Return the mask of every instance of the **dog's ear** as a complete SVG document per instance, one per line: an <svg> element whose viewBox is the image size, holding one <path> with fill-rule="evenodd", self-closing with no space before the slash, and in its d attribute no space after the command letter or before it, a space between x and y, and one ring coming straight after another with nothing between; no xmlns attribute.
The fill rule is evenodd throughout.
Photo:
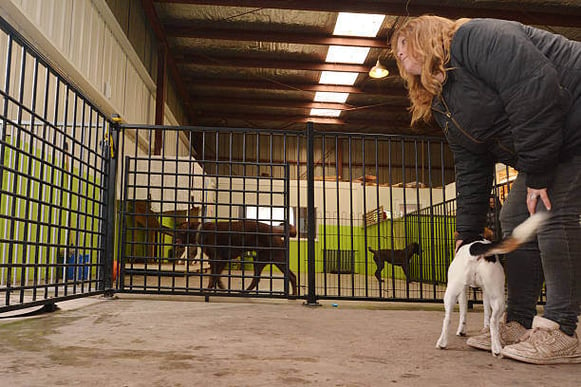
<svg viewBox="0 0 581 387"><path fill-rule="evenodd" d="M486 239L492 242L495 238L495 234L494 233L490 228L486 227L484 228L483 237Z"/></svg>

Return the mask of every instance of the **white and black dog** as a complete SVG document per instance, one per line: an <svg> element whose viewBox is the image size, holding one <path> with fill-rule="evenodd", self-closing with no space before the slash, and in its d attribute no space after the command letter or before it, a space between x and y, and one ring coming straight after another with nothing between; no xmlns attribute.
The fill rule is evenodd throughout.
<svg viewBox="0 0 581 387"><path fill-rule="evenodd" d="M537 212L513 230L512 235L495 244L483 239L476 241L464 241L458 250L448 270L448 281L444 299L445 315L441 334L437 342L436 348L445 349L447 344L451 313L457 300L459 304L460 318L457 332L457 336L464 336L466 328L467 299L466 292L467 287L480 287L483 293L484 315L484 326L490 328L491 338L491 350L493 356L499 356L502 348L499 335L499 321L504 311L505 299L505 277L503 268L495 254L505 254L515 250L523 243L533 238L540 226L548 216L548 212Z"/></svg>

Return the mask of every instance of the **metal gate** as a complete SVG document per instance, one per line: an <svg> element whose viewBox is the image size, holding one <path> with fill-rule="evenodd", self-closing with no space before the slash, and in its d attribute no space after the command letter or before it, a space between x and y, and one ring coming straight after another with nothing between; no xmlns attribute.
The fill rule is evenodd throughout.
<svg viewBox="0 0 581 387"><path fill-rule="evenodd" d="M49 306L60 300L102 293L111 286L112 231L113 207L108 205L113 188L109 144L109 122L88 100L2 19L0 19L0 143L0 174L2 178L0 197L0 312L42 305Z"/></svg>
<svg viewBox="0 0 581 387"><path fill-rule="evenodd" d="M289 238L296 235L290 221L289 200L289 164L272 161L221 160L210 154L202 153L196 160L191 149L185 154L180 155L180 139L187 138L186 144L193 143L196 133L190 128L163 128L164 151L161 155L145 154L141 149L150 147L151 129L124 125L121 148L134 156L124 156L122 165L123 187L120 197L119 271L118 290L124 292L167 294L225 295L261 297L287 297L297 291L295 275L289 267ZM229 129L215 131L211 135L217 143L230 142L236 137L246 141L260 141L261 137L273 135L264 133L249 135L242 130Z"/></svg>
<svg viewBox="0 0 581 387"><path fill-rule="evenodd" d="M446 272L453 255L455 220L455 197L453 160L443 139L373 134L336 133L315 130L310 124L301 132L251 129L121 125L121 135L123 189L119 196L118 290L122 292L267 297L299 297L311 302L321 299L375 300L441 302L445 291ZM271 227L263 232L268 238L243 247L237 236L249 234L256 240L256 231L240 229L239 222L259 221ZM154 141L161 141L161 154L153 155ZM210 269L215 260L224 266L219 273ZM270 251L267 259L256 257L264 249ZM472 301L480 301L480 293L474 293ZM257 262L264 271L254 272ZM276 254L284 256L276 262Z"/></svg>

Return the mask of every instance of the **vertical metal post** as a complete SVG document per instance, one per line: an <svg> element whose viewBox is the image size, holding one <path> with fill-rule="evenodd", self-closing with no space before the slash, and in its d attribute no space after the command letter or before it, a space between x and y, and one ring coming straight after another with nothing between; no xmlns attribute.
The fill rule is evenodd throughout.
<svg viewBox="0 0 581 387"><path fill-rule="evenodd" d="M285 181L284 179L285 190L283 198L285 211L284 217L285 221L285 227L284 231L285 237L285 254L284 291L287 298L289 294L289 280L288 282L290 267L290 234L289 236L290 228L290 166L286 160L287 155L286 150L286 143L287 139L285 134L283 138L284 144L284 173ZM293 292L294 297L298 296L298 285Z"/></svg>
<svg viewBox="0 0 581 387"><path fill-rule="evenodd" d="M158 49L158 66L156 88L156 99L155 122L156 125L164 125L164 114L166 85L167 55L167 47L163 42ZM155 129L154 140L154 155L160 155L162 150L162 138L163 134L161 129Z"/></svg>
<svg viewBox="0 0 581 387"><path fill-rule="evenodd" d="M319 305L316 298L315 289L315 215L314 192L314 130L312 122L308 122L307 125L307 237L308 235L307 244L308 291L306 305L311 306L315 306Z"/></svg>
<svg viewBox="0 0 581 387"><path fill-rule="evenodd" d="M0 175L4 180L5 159L7 132L9 99L5 97L2 112L2 120L0 123ZM13 263L12 252L14 244L10 243L8 249L7 259L3 258L2 263L7 265L8 269L6 275L7 275L6 282L5 305L10 305L11 301L10 301L12 281L12 272L11 268ZM5 69L5 81L3 89L4 93L9 94L11 79L12 50L13 44L12 37L8 35ZM9 222L13 222L13 218L11 218ZM1 275L4 275L4 271L2 271ZM13 196L11 200L15 200ZM4 250L2 253L5 254Z"/></svg>
<svg viewBox="0 0 581 387"><path fill-rule="evenodd" d="M103 224L105 228L104 254L103 255L104 260L103 277L103 288L106 297L112 296L114 292L113 287L113 266L115 250L114 242L115 230L115 208L116 202L115 198L117 162L115 144L118 144L119 127L117 123L109 123L108 138L105 139L103 150L105 159L110 161L108 163L107 194L107 205L105 213L105 218Z"/></svg>

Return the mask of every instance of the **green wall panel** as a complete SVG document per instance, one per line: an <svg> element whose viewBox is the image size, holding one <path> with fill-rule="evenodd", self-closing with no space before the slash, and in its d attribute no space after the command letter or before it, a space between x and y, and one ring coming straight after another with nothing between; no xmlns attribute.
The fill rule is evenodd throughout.
<svg viewBox="0 0 581 387"><path fill-rule="evenodd" d="M57 245L62 247L68 245L79 246L79 254L91 254L91 263L96 263L100 238L98 234L99 220L94 217L99 215L100 205L100 181L92 176L86 168L82 171L75 167L69 170L68 165L61 166L70 172L64 173L52 165L52 157L46 155L41 159L42 153L40 149L34 149L34 155L28 154L31 150L27 142L20 146L21 152L5 146L2 179L2 194L0 198L0 234L8 241L1 243L0 252L3 256L0 263L16 265L11 271L11 280L21 281L23 265L42 264L53 265L57 264ZM41 266L37 268L24 268L26 276L25 280L61 275L55 267ZM5 266L0 268L0 281L5 282L8 278L8 271Z"/></svg>
<svg viewBox="0 0 581 387"><path fill-rule="evenodd" d="M391 220L389 219L366 227L334 226L319 226L315 247L315 271L321 273L325 270L324 250L340 250L353 251L353 273L373 275L376 269L376 265L368 248L392 249L403 249L408 243L419 242L421 251L421 258L416 255L413 256L410 264L411 280L420 281L442 283L446 282L446 271L453 254L453 233L455 229L455 216L419 216L415 215ZM307 242L303 239L291 241L290 257L291 269L296 270L300 267L302 272L307 272ZM389 278L393 272L395 278L406 279L403 270L398 266L394 267L390 264L386 264L382 273L388 273Z"/></svg>

